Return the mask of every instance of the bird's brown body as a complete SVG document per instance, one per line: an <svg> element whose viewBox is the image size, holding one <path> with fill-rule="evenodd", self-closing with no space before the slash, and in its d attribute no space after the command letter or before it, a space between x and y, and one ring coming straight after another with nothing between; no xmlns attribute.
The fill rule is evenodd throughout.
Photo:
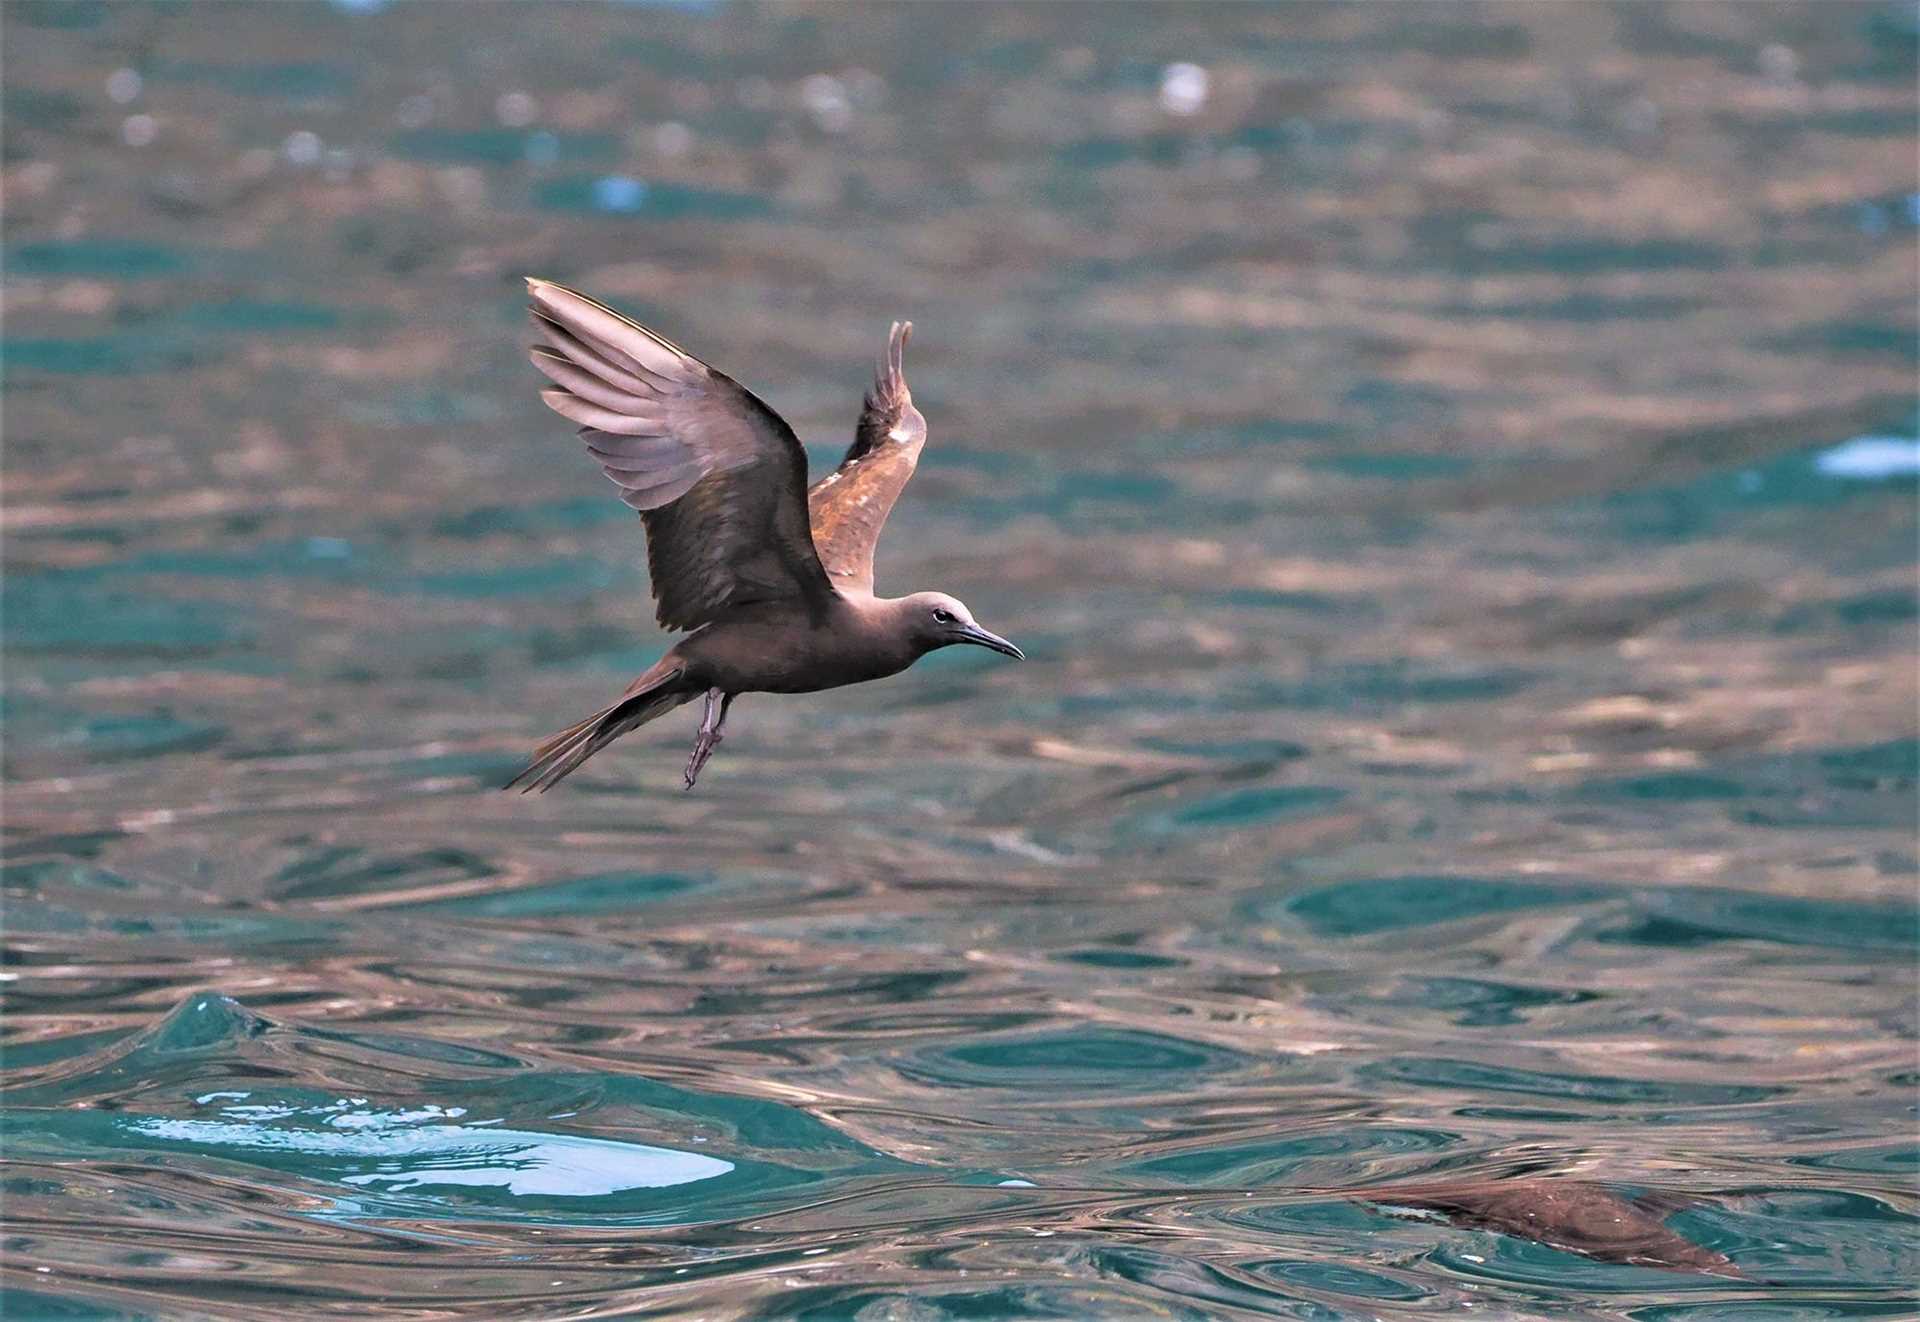
<svg viewBox="0 0 1920 1322"><path fill-rule="evenodd" d="M924 653L897 626L898 609L891 602L870 597L844 596L830 603L817 619L805 611L779 605L749 606L696 632L672 648L655 669L683 667L684 680L704 691L713 687L728 692L807 693L888 677L906 669Z"/></svg>
<svg viewBox="0 0 1920 1322"><path fill-rule="evenodd" d="M847 455L836 471L807 488L804 453L788 425L752 393L653 332L587 297L550 282L529 279L534 316L547 341L531 351L534 364L556 384L542 393L550 407L582 425L582 440L646 525L650 571L662 626L694 631L633 682L621 700L548 739L510 786L547 790L620 735L704 694L707 712L684 778L689 789L718 742L730 702L742 692L805 693L891 676L935 648L967 642L1020 658L1020 649L975 624L963 603L939 593L884 599L873 593L873 546L924 445L927 427L906 386L902 357L911 326L897 322Z"/></svg>

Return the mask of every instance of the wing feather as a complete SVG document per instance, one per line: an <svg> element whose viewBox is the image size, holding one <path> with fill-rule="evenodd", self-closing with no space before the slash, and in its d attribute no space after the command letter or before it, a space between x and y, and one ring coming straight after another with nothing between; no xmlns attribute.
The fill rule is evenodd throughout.
<svg viewBox="0 0 1920 1322"><path fill-rule="evenodd" d="M904 374L903 355L913 327L909 321L892 325L887 350L865 399L854 442L838 468L808 490L808 512L813 541L832 582L842 590L873 592L873 558L879 535L901 491L913 474L926 437L926 420L913 405Z"/></svg>
<svg viewBox="0 0 1920 1322"><path fill-rule="evenodd" d="M660 379L633 366L619 366L612 358L590 346L572 334L535 304L531 309L535 323L546 337L549 344L534 346L557 351L567 359L622 390L649 398L662 389L665 383Z"/></svg>
<svg viewBox="0 0 1920 1322"><path fill-rule="evenodd" d="M639 411L649 408L653 395L621 389L602 377L576 367L566 358L544 347L534 347L529 356L534 366L551 380L571 393L598 405L615 410Z"/></svg>
<svg viewBox="0 0 1920 1322"><path fill-rule="evenodd" d="M591 429L615 435L636 436L670 436L666 401L650 401L643 407L627 410L617 410L594 403L556 385L540 391L541 398L556 412Z"/></svg>
<svg viewBox="0 0 1920 1322"><path fill-rule="evenodd" d="M579 424L586 447L644 522L659 623L668 628L697 628L733 607L782 600L818 612L835 592L814 548L807 518L804 453L788 425L752 393L656 333L576 291L544 280L528 279L534 320L544 340L531 351L532 364L554 384L540 392L548 407Z"/></svg>

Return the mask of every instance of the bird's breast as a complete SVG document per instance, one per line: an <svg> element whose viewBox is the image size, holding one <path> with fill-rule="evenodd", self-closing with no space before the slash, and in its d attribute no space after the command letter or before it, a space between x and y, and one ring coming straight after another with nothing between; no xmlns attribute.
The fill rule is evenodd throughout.
<svg viewBox="0 0 1920 1322"><path fill-rule="evenodd" d="M828 689L888 676L906 668L914 659L839 621L817 622L795 615L774 618L719 621L679 645L698 683L732 692L802 693Z"/></svg>

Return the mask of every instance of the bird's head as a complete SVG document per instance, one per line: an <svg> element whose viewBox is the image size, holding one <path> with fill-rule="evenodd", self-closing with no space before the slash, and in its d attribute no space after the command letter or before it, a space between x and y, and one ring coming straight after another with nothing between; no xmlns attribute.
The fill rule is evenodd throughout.
<svg viewBox="0 0 1920 1322"><path fill-rule="evenodd" d="M954 597L941 593L925 592L901 599L895 607L904 623L908 635L923 653L956 644L971 644L985 647L1016 659L1025 659L1024 654L1016 645L978 625L967 606Z"/></svg>

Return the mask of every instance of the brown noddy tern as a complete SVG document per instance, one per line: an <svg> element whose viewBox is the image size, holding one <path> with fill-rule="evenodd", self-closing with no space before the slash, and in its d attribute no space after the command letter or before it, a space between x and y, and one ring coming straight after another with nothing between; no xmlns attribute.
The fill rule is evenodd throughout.
<svg viewBox="0 0 1920 1322"><path fill-rule="evenodd" d="M504 788L546 791L620 736L700 696L706 709L683 779L689 790L720 741L729 706L740 692L809 693L894 675L935 649L970 643L1022 660L1020 648L977 624L965 604L943 592L884 599L873 591L873 553L878 536L926 441L926 420L913 404L902 365L912 323L896 322L846 456L835 471L808 487L805 452L788 423L752 392L648 328L585 295L552 282L530 277L531 312L543 340L531 349L532 364L553 383L541 396L554 411L579 424L585 446L643 521L659 625L692 632L629 685L621 699L538 744L529 765Z"/></svg>

